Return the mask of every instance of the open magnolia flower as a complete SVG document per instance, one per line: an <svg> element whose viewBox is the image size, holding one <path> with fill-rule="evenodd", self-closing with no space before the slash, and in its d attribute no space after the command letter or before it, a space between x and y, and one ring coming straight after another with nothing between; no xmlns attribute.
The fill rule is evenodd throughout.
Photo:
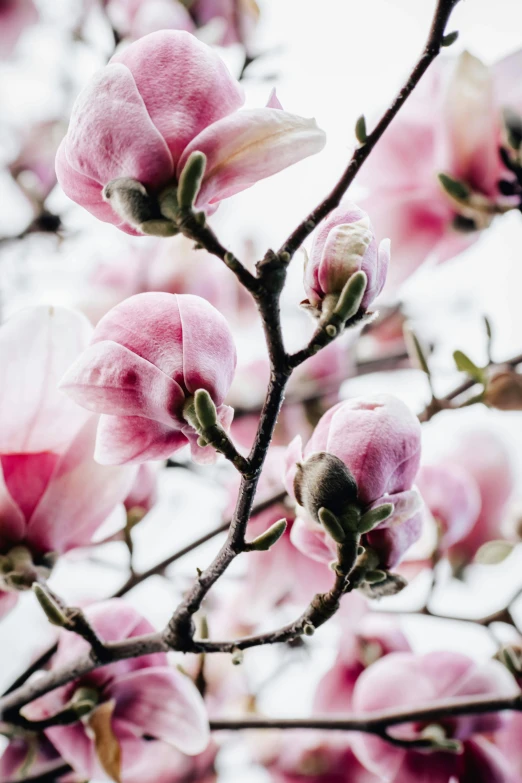
<svg viewBox="0 0 522 783"><path fill-rule="evenodd" d="M108 65L94 76L75 102L68 132L57 153L57 177L66 194L101 220L112 223L128 233L176 233L161 211L162 193L172 205L177 184L191 154L197 152L206 156L206 166L196 203L198 209L212 212L222 200L322 149L325 137L314 122L283 111L274 99L269 107L258 109L241 109L244 99L242 89L216 53L189 33L180 31L159 31L140 39L113 57Z"/></svg>
<svg viewBox="0 0 522 783"><path fill-rule="evenodd" d="M320 522L320 507L326 508L341 518L354 508L363 515L391 503L390 514L378 525L364 534L363 543L377 555L380 568L387 570L397 565L406 551L420 536L422 521L422 502L413 484L420 462L421 432L419 421L405 404L390 395L381 394L368 398L355 398L337 404L322 417L304 450L298 435L287 449L286 489L297 499L300 506L292 532L292 540L297 547L314 559L329 562L335 559L336 545L329 532Z"/></svg>
<svg viewBox="0 0 522 783"><path fill-rule="evenodd" d="M512 783L511 772L498 749L484 736L499 730L510 719L501 714L468 715L444 720L442 725L409 724L387 730L392 736L402 739L432 739L431 751L395 747L375 735L359 734L355 736L353 747L360 761L386 783L417 783L421 780L431 783ZM492 661L479 665L465 655L441 651L418 657L412 653L398 652L385 656L362 673L355 686L353 706L357 713L369 713L401 707L410 708L447 699L481 695L502 696L516 695L518 689L512 676L498 661Z"/></svg>
<svg viewBox="0 0 522 783"><path fill-rule="evenodd" d="M225 429L229 429L233 413L232 409L222 404L233 378L236 362L236 352L231 332L224 317L208 303L199 297L155 292L133 296L108 312L96 326L89 347L68 370L60 384L61 388L76 402L88 409L101 414L96 441L95 459L103 464L120 464L166 458L189 442L194 460L204 463L215 461L216 453L212 447L198 445L198 433L185 416L187 405L199 389L206 389L217 409L218 420Z"/></svg>
<svg viewBox="0 0 522 783"><path fill-rule="evenodd" d="M520 88L521 51L489 67L468 52L464 52L457 58L443 58L434 63L427 75L385 135L362 170L360 183L368 189L368 195L359 202L371 215L373 224L380 236L390 236L394 253L388 281L392 286L401 283L425 261L442 262L460 253L477 239L480 231L490 224L495 214L509 208L511 201L500 193L498 182L509 174L499 154L499 147L506 142L503 126L503 109L522 112L522 92ZM445 186L439 181L439 174L446 175Z"/></svg>
<svg viewBox="0 0 522 783"><path fill-rule="evenodd" d="M195 755L205 750L209 740L208 720L202 698L190 679L168 664L166 653L157 653L114 663L94 671L31 702L23 710L25 717L36 721L58 716L65 710L76 710L79 720L68 725L55 725L45 730L45 735L78 775L85 779L99 778L134 783L144 780L144 756L149 762L148 775L156 775L151 780L164 780L157 762L162 762L168 770L176 756L163 751L163 744L171 745L189 755ZM135 610L120 600L112 600L86 609L85 614L97 634L105 641L120 641L152 632L154 627ZM60 636L57 652L51 663L52 670L73 661L90 649L85 639L64 630Z"/></svg>
<svg viewBox="0 0 522 783"><path fill-rule="evenodd" d="M10 380L0 388L0 614L5 613L16 601L18 591L29 589L36 578L47 575L57 555L90 543L97 528L127 496L135 476L135 468L102 467L92 459L98 419L70 400L56 387L64 371L87 345L92 329L83 315L61 308L36 307L21 311L10 318L0 329L0 373Z"/></svg>

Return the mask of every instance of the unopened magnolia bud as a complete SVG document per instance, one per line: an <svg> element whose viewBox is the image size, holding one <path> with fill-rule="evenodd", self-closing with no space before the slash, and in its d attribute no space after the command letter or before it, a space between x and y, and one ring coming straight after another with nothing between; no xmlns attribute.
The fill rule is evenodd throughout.
<svg viewBox="0 0 522 783"><path fill-rule="evenodd" d="M179 179L177 196L180 209L192 209L197 198L205 172L207 159L204 153L197 151L193 151L189 157L182 171Z"/></svg>
<svg viewBox="0 0 522 783"><path fill-rule="evenodd" d="M359 521L358 530L361 534L368 533L379 524L390 517L394 510L394 505L390 503L386 503L372 509L364 514Z"/></svg>
<svg viewBox="0 0 522 783"><path fill-rule="evenodd" d="M248 549L259 551L267 551L279 540L284 533L287 526L287 522L284 518L279 520L272 525L263 533L256 537L253 541L248 544Z"/></svg>
<svg viewBox="0 0 522 783"><path fill-rule="evenodd" d="M462 743L458 740L447 737L445 730L443 727L437 724L429 725L421 732L421 737L429 741L429 745L424 749L430 751L442 751L456 753L462 753Z"/></svg>
<svg viewBox="0 0 522 783"><path fill-rule="evenodd" d="M344 542L346 538L346 534L340 522L334 514L326 508L320 508L318 514L318 519L321 524L336 543L340 543Z"/></svg>
<svg viewBox="0 0 522 783"><path fill-rule="evenodd" d="M195 392L194 399L194 403L196 416L201 428L203 431L218 424L216 407L209 393L204 389L199 389Z"/></svg>
<svg viewBox="0 0 522 783"><path fill-rule="evenodd" d="M357 499L357 485L353 476L344 463L337 457L326 452L319 452L311 455L303 464L298 465L294 482L294 489L296 498L299 504L305 508L317 522L320 508L326 508L338 517L342 516L348 506L354 505Z"/></svg>
<svg viewBox="0 0 522 783"><path fill-rule="evenodd" d="M99 693L94 688L82 687L76 690L69 704L70 707L79 719L89 714L98 705L100 698Z"/></svg>
<svg viewBox="0 0 522 783"><path fill-rule="evenodd" d="M358 271L351 277L345 285L339 297L334 313L340 317L343 322L345 322L357 314L360 308L366 290L367 282L367 277L364 271Z"/></svg>
<svg viewBox="0 0 522 783"><path fill-rule="evenodd" d="M361 115L358 119L355 126L355 131L356 137L360 144L365 144L367 141L367 132L365 116Z"/></svg>
<svg viewBox="0 0 522 783"><path fill-rule="evenodd" d="M42 586L37 583L33 584L34 593L39 603L46 615L50 623L59 627L64 627L69 624L67 618L58 604L46 590Z"/></svg>
<svg viewBox="0 0 522 783"><path fill-rule="evenodd" d="M438 177L439 181L443 188L450 197L460 202L463 201L467 201L470 195L470 189L466 184L444 173L439 173Z"/></svg>
<svg viewBox="0 0 522 783"><path fill-rule="evenodd" d="M448 47L455 43L459 35L458 31L454 31L447 34L442 37L441 44L442 47Z"/></svg>
<svg viewBox="0 0 522 783"><path fill-rule="evenodd" d="M243 651L239 649L236 649L232 651L232 656L231 661L234 666L242 665L244 657Z"/></svg>
<svg viewBox="0 0 522 783"><path fill-rule="evenodd" d="M102 193L104 200L108 202L112 208L124 221L137 228L141 225L157 218L157 205L144 186L138 181L128 177L113 179L104 187Z"/></svg>
<svg viewBox="0 0 522 783"><path fill-rule="evenodd" d="M487 382L484 397L484 401L488 406L505 411L518 411L522 410L522 376L510 370L495 372Z"/></svg>
<svg viewBox="0 0 522 783"><path fill-rule="evenodd" d="M406 587L407 582L403 577L398 574L386 572L386 579L373 584L363 581L359 589L368 597L374 599L391 596L397 594Z"/></svg>

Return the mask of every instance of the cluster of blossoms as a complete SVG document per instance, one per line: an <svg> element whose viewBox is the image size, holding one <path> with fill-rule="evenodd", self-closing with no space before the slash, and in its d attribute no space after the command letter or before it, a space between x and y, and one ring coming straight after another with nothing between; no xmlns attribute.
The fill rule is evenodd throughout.
<svg viewBox="0 0 522 783"><path fill-rule="evenodd" d="M45 591L56 557L93 544L101 524L119 511L125 534L156 504L156 481L149 460L166 460L187 446L195 463L213 464L221 451L238 467L249 461L241 453L252 440L251 421L234 427L230 393L236 369L236 348L218 280L171 276L157 291L150 268L146 285L122 276L132 295L108 310L93 328L82 314L62 308L31 308L15 314L0 328L0 367L9 379L0 392L0 615L10 612L22 591ZM256 496L260 503L275 495L276 501L247 520L249 565L239 600L227 609L237 625L253 631L259 616L286 603L301 603L317 592L324 603L337 583L342 583L341 636L338 657L317 686L313 707L319 715L364 714L436 704L450 698L518 695L517 679L497 660L480 665L467 656L448 652L417 655L397 623L371 613L366 599L395 594L407 584L398 569L430 518L437 528L436 555L447 554L458 566L470 562L483 544L495 538L513 491L512 465L503 445L488 433L474 433L442 463L420 466L422 431L419 419L400 399L388 394L372 394L338 401L318 419L304 448L301 434L268 449ZM213 34L220 44L243 41L256 14L255 3L204 2L110 0L106 8L120 34L136 41L118 52L81 92L57 155L57 177L65 193L95 216L131 235L165 237L186 233L187 219L204 228L221 201L323 148L324 134L313 122L284 111L274 94L265 108L243 109L244 94L214 50L193 35L196 28L220 20ZM486 94L497 110L506 97L480 62L465 53L453 73L445 63L402 120L425 138L423 109L437 110L436 96L446 92L443 143L432 128L417 182L405 164L411 154L394 130L386 137L395 154L393 182L367 198L368 213L346 200L318 226L304 271L305 307L317 321L317 332L326 344L341 331L364 320L385 285L390 263L390 236L398 235L399 270L435 251L441 261L468 240L448 232L485 228L494 214L515 205L515 190L497 184L507 176L509 156L499 160L497 146L513 125L482 128ZM75 663L88 657L92 645L64 622L47 668L54 673L72 665L72 678L22 707L23 730L9 729L9 742L0 762L0 782L30 773L47 775L64 763L73 771L60 772L60 780L110 779L117 783L214 781L217 747L209 741L208 710L219 713L227 698L201 665L192 677L172 666L163 651L110 662L79 676ZM415 783L514 783L520 771L519 719L489 713L452 716L436 722L421 719L372 734L299 734L295 742L254 753L276 783ZM154 627L126 602L114 599L85 607L83 620L101 644L120 644L153 633ZM398 185L410 198L408 241L414 236L415 252L401 243L399 222L382 234ZM311 351L306 371L320 379L330 372L335 352L316 359ZM463 110L478 126L460 136ZM471 108L459 100L463 81ZM435 174L445 173L440 190Z"/></svg>

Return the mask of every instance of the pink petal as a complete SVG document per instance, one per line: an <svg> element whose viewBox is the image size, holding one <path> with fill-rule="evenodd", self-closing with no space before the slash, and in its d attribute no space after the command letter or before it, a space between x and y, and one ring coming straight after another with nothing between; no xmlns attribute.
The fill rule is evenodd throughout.
<svg viewBox="0 0 522 783"><path fill-rule="evenodd" d="M0 456L0 463L3 473L5 485L13 501L21 511L25 520L29 520L36 506L46 489L57 462L59 458L57 454L46 452L36 454L21 454ZM4 530L4 521L2 517L2 534Z"/></svg>
<svg viewBox="0 0 522 783"><path fill-rule="evenodd" d="M294 483L297 467L297 463L301 462L303 458L302 439L300 435L296 435L287 448L285 458L285 472L283 477L284 487L290 496L290 497L295 498L294 491Z"/></svg>
<svg viewBox="0 0 522 783"><path fill-rule="evenodd" d="M183 349L183 364L184 386L192 395L199 388L206 389L217 406L221 405L233 379L237 360L234 340L226 319L211 305L200 297L189 295L177 296L182 329Z"/></svg>
<svg viewBox="0 0 522 783"><path fill-rule="evenodd" d="M203 183L197 202L200 207L216 203L241 191L322 149L325 143L325 134L317 127L315 120L305 119L278 109L263 108L238 111L211 125L194 138L184 151L177 168L178 178L191 152L198 150L207 155L207 166Z"/></svg>
<svg viewBox="0 0 522 783"><path fill-rule="evenodd" d="M380 566L386 570L394 568L399 564L407 551L421 536L424 516L422 500L417 490L413 489L399 493L384 496L374 503L373 508L385 503L393 503L394 509L391 516L369 533L365 537L370 547L378 553L380 560Z"/></svg>
<svg viewBox="0 0 522 783"><path fill-rule="evenodd" d="M24 537L26 528L24 515L19 507L10 494L6 486L0 464L0 549L4 550L11 543L20 541Z"/></svg>
<svg viewBox="0 0 522 783"><path fill-rule="evenodd" d="M494 88L496 102L501 108L508 107L520 112L522 111L522 88L520 82L520 74L522 70L522 48L502 59L493 66Z"/></svg>
<svg viewBox="0 0 522 783"><path fill-rule="evenodd" d="M422 467L417 476L416 481L429 511L442 527L442 535L440 546L447 547L453 545L468 534L477 520L480 513L481 503L479 488L472 475L458 465L441 464Z"/></svg>
<svg viewBox="0 0 522 783"><path fill-rule="evenodd" d="M116 700L115 717L124 718L144 733L166 741L191 756L201 752L207 747L209 739L208 719L202 698L191 680L174 669L166 667L154 667L140 670L117 679L110 687L110 696Z"/></svg>
<svg viewBox="0 0 522 783"><path fill-rule="evenodd" d="M126 66L113 62L95 74L75 102L65 143L65 157L72 169L102 186L114 178L131 177L150 187L158 187L168 181L173 173L172 159L164 140L152 122L132 75Z"/></svg>
<svg viewBox="0 0 522 783"><path fill-rule="evenodd" d="M23 739L12 738L0 758L0 783L5 783L18 779L20 771L28 757L30 750L28 742ZM48 742L44 736L39 736L37 741L36 756L32 762L28 774L34 778L50 772L57 766L64 765L54 747Z"/></svg>
<svg viewBox="0 0 522 783"><path fill-rule="evenodd" d="M135 416L118 416L102 415L99 421L94 459L102 465L119 465L144 462L148 460L155 460L166 459L188 443L187 439L183 433L151 420Z"/></svg>
<svg viewBox="0 0 522 783"><path fill-rule="evenodd" d="M239 108L244 100L241 88L216 53L188 32L164 30L145 36L113 57L110 64L121 63L129 69L152 122L165 141L175 166L188 143L206 127Z"/></svg>
<svg viewBox="0 0 522 783"><path fill-rule="evenodd" d="M118 343L107 340L101 342L97 342L85 351L70 368L60 383L60 387L76 402L91 411L118 416L140 416L157 421L168 427L174 424L174 415L180 417L185 396L180 386L152 364Z"/></svg>
<svg viewBox="0 0 522 783"><path fill-rule="evenodd" d="M514 770L508 765L508 761L499 748L480 736L466 742L463 762L464 770L459 779L459 783L515 783Z"/></svg>
<svg viewBox="0 0 522 783"><path fill-rule="evenodd" d="M95 753L94 743L88 736L83 723L79 722L69 726L56 726L48 729L44 732L65 761L70 764L74 771L82 778L90 780L101 772ZM100 776L102 780L108 778Z"/></svg>
<svg viewBox="0 0 522 783"><path fill-rule="evenodd" d="M59 459L48 485L28 524L27 539L34 548L46 551L64 552L71 548L88 544L97 528L127 495L134 479L133 469L103 467L94 461L93 456L97 422L93 416L72 441L69 447Z"/></svg>
<svg viewBox="0 0 522 783"><path fill-rule="evenodd" d="M319 525L315 525L313 528L299 517L297 517L292 527L290 535L292 543L298 550L312 559L318 562L326 564L331 563L336 557L336 549L333 541Z"/></svg>
<svg viewBox="0 0 522 783"><path fill-rule="evenodd" d="M1 454L39 452L61 450L88 418L88 414L57 389L58 381L71 363L86 346L91 332L91 327L84 315L59 307L33 307L18 312L6 321L0 329L0 368L9 369L9 383L0 384L0 450Z"/></svg>
<svg viewBox="0 0 522 783"><path fill-rule="evenodd" d="M283 110L283 107L277 96L276 88L274 87L271 91L265 108L269 108Z"/></svg>
<svg viewBox="0 0 522 783"><path fill-rule="evenodd" d="M0 591L0 620L9 613L14 608L17 603L19 598L19 594L15 593Z"/></svg>

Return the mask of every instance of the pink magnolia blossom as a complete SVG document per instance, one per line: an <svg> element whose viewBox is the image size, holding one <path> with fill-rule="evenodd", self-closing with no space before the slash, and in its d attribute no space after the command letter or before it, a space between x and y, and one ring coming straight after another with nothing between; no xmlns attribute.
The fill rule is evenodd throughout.
<svg viewBox="0 0 522 783"><path fill-rule="evenodd" d="M97 73L79 96L74 106L68 132L57 153L57 177L66 194L105 222L112 223L128 233L135 233L141 221L132 226L114 210L102 195L103 188L114 179L129 178L142 184L150 195L156 195L166 187L175 185L191 153L199 150L207 157L206 170L196 204L197 208L213 211L221 201L321 149L324 144L324 135L312 120L306 120L277 108L241 109L244 100L242 90L215 52L187 32L161 31L144 37L114 56L106 67Z"/></svg>
<svg viewBox="0 0 522 783"><path fill-rule="evenodd" d="M193 34L195 30L195 24L185 5L177 0L110 0L107 4L107 13L113 24L122 37L134 40L151 33L161 30L183 30Z"/></svg>
<svg viewBox="0 0 522 783"><path fill-rule="evenodd" d="M366 603L358 593L354 593L349 600L344 599L341 609L341 621L343 625L338 654L333 666L322 678L317 687L314 700L314 710L326 714L337 713L346 715L353 710L353 692L357 681L363 672L377 660L394 652L409 652L411 648L397 621L391 618L367 612ZM354 604L354 599L358 599L359 605Z"/></svg>
<svg viewBox="0 0 522 783"><path fill-rule="evenodd" d="M219 420L227 430L230 426L233 410L222 403L231 383L236 363L235 347L230 330L223 316L203 299L194 296L159 293L145 293L129 298L106 314L95 328L90 346L70 368L61 382L61 386L71 398L88 409L101 414L96 441L95 459L102 464L119 464L166 458L190 442L193 458L202 463L215 461L216 453L211 446L199 447L197 431L183 417L184 403L199 389L206 389L217 407Z"/></svg>
<svg viewBox="0 0 522 783"><path fill-rule="evenodd" d="M26 737L13 737L9 742L0 758L0 783L8 783L28 776L35 777L52 773L56 768L63 767L64 763L57 751L43 734L33 739L33 745ZM36 747L33 746L36 738Z"/></svg>
<svg viewBox="0 0 522 783"><path fill-rule="evenodd" d="M367 398L356 398L339 403L328 411L320 420L303 451L300 435L288 447L286 463L287 469L285 484L289 493L294 496L294 482L298 463L305 463L314 453L325 452L339 458L352 474L357 485L357 501L364 510L389 502L395 504L392 515L364 537L367 544L378 553L382 567L389 569L397 565L406 551L420 536L422 521L420 496L413 486L420 460L420 423L403 402L389 395L382 394ZM309 513L299 513L292 531L292 540L299 549L313 558L327 563L335 559L335 543Z"/></svg>
<svg viewBox="0 0 522 783"><path fill-rule="evenodd" d="M38 19L38 12L32 0L3 0L0 4L0 60L8 58L11 56L20 37L27 26L34 24Z"/></svg>
<svg viewBox="0 0 522 783"><path fill-rule="evenodd" d="M379 235L390 237L395 253L388 280L392 287L399 284L427 260L442 262L460 253L478 238L480 230L488 226L497 207L502 208L507 201L500 196L497 183L506 173L497 150L502 141L502 108L507 107L521 111L519 52L490 68L466 51L457 58L446 58L436 62L390 128L362 171L361 182L368 190L367 197L360 200L361 206L372 215L372 221ZM464 183L472 192L466 204L449 196L438 180L438 173L444 173Z"/></svg>
<svg viewBox="0 0 522 783"><path fill-rule="evenodd" d="M439 530L437 548L441 551L445 551L467 536L476 523L480 513L481 505L481 499L479 487L472 474L468 472L457 464L445 464L423 466L417 476L416 483L425 503L427 510L433 518Z"/></svg>
<svg viewBox="0 0 522 783"><path fill-rule="evenodd" d="M501 696L515 695L518 690L509 672L498 661L489 661L481 666L462 654L438 651L421 656L406 652L392 653L378 661L362 673L355 686L353 703L356 713L369 713L397 708L414 708L421 705L432 705L442 700L482 695ZM356 734L353 746L356 754L362 763L387 783L417 783L421 780L431 783L512 783L509 770L497 748L482 735L494 732L501 728L507 720L501 713L470 715L444 720L442 727L446 736L462 742L462 753L437 750L428 753L394 746L373 735L367 734ZM392 735L404 739L419 738L426 726L419 724L410 724L388 730Z"/></svg>
<svg viewBox="0 0 522 783"><path fill-rule="evenodd" d="M514 712L504 728L495 735L495 743L505 760L510 764L513 771L513 777L511 783L515 783L522 778L522 746L520 742L520 738L522 730L522 715L518 712Z"/></svg>
<svg viewBox="0 0 522 783"><path fill-rule="evenodd" d="M35 566L50 567L52 558L71 549L89 544L95 531L126 496L134 479L134 470L127 468L104 468L93 460L97 418L75 404L56 388L64 371L87 345L92 329L83 315L61 308L35 307L15 313L0 329L0 365L9 381L0 387L0 553L9 559L9 552L16 552L18 560L31 556ZM7 611L14 603L13 593L0 593L0 613ZM27 567L27 580L23 579L18 589L30 588L31 566L19 563L23 571ZM2 588L15 589L16 583L4 574Z"/></svg>
<svg viewBox="0 0 522 783"><path fill-rule="evenodd" d="M163 749L164 743L191 755L203 753L209 741L208 719L202 699L191 680L169 665L166 653L157 653L114 663L90 673L35 700L22 709L29 720L42 720L58 714L75 696L80 688L88 688L94 704L93 711L75 724L46 728L45 734L64 759L83 777L107 779L102 760L98 756L93 729L97 710L110 704L110 723L112 734L121 751L121 779L128 783L143 781L144 757L154 764L147 773L160 772L155 757L171 771L173 756ZM153 632L153 626L134 609L120 600L112 600L87 608L86 616L103 641L120 641ZM63 631L59 639L58 650L51 664L51 669L67 664L88 652L89 644L79 636ZM152 749L145 737L153 737ZM149 778L166 781L172 778Z"/></svg>
<svg viewBox="0 0 522 783"><path fill-rule="evenodd" d="M320 226L315 235L310 255L305 266L305 289L311 306L321 309L325 298L338 298L349 279L358 271L366 272L367 284L360 308L365 311L380 293L385 283L390 257L390 241L385 239L377 244L368 215L351 202L346 202L334 210Z"/></svg>

